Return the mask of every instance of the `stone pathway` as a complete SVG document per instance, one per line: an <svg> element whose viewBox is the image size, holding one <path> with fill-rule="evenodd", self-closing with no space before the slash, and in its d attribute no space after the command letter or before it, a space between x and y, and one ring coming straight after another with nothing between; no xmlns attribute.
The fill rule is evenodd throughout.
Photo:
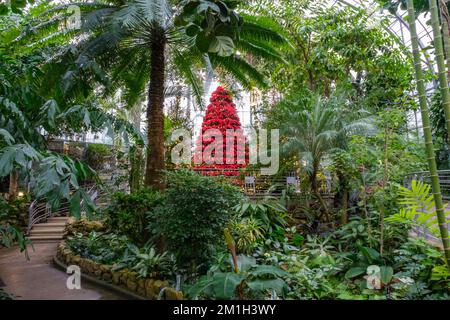
<svg viewBox="0 0 450 320"><path fill-rule="evenodd" d="M81 290L69 290L66 286L66 280L69 275L53 266L52 258L55 253L59 242L34 243L34 250L30 247L29 249L30 261L27 261L23 253L20 253L17 247L0 249L0 277L6 286L4 290L15 295L17 299L44 300L119 300L127 298L116 293L90 283L81 279Z"/></svg>

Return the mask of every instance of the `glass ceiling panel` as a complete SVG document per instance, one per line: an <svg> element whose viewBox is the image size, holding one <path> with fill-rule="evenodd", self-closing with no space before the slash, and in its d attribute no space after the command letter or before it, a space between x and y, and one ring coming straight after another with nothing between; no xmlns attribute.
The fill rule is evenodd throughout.
<svg viewBox="0 0 450 320"><path fill-rule="evenodd" d="M411 50L411 38L408 24L406 20L407 12L398 7L396 14L393 14L387 10L383 9L376 1L358 0L325 0L332 6L344 6L364 9L369 15L369 17L373 19L374 23L382 23L388 32L395 36L400 42L405 45L408 50ZM424 66L436 73L436 67L433 61L434 53L430 48L433 38L431 26L426 24L428 18L422 13L416 20L416 26L418 34L420 48L423 50L426 49L422 54L422 59Z"/></svg>

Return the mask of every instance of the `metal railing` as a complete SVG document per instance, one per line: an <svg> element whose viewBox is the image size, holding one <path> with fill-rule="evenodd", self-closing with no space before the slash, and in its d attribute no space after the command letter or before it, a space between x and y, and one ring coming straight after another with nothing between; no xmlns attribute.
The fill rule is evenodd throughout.
<svg viewBox="0 0 450 320"><path fill-rule="evenodd" d="M441 190L442 195L444 200L450 200L450 170L438 170L438 174ZM404 178L403 183L404 187L409 188L411 187L411 181L414 180L421 181L428 184L431 184L430 173L429 171L421 171L419 172L414 172L409 174Z"/></svg>
<svg viewBox="0 0 450 320"><path fill-rule="evenodd" d="M30 205L28 211L29 214L28 223L26 234L29 235L33 226L39 223L44 223L50 218L57 215L67 215L70 211L70 202L66 200L62 202L58 208L54 211L45 199L35 199ZM95 185L84 186L88 193L94 201L98 196ZM83 206L83 200L81 200L80 205L81 209Z"/></svg>
<svg viewBox="0 0 450 320"><path fill-rule="evenodd" d="M41 199L36 199L30 204L29 209L29 216L27 230L26 234L29 235L33 226L36 224L46 222L48 218L52 217L56 215L66 215L70 210L70 204L68 201L64 201L56 211L52 211L51 206L46 202Z"/></svg>
<svg viewBox="0 0 450 320"><path fill-rule="evenodd" d="M288 188L298 195L306 193L301 188L300 178L294 170L289 171L283 175L265 175L261 174L260 170L230 169L192 168L192 170L200 174L207 176L220 176L228 180L233 184L242 188L245 195L251 198L261 198L267 196L281 196L284 190ZM329 197L333 197L334 195L331 191L331 179L328 181L322 182L319 189L322 196Z"/></svg>

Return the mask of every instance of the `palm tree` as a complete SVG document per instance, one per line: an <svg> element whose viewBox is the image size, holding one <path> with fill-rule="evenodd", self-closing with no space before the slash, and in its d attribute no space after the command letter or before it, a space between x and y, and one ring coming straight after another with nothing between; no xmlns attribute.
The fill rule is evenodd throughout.
<svg viewBox="0 0 450 320"><path fill-rule="evenodd" d="M443 106L445 114L447 131L450 136L450 93L448 85L447 72L443 44L443 39L441 31L439 14L439 10L437 4L437 0L429 0L429 4L431 16L431 20L434 37L434 41L435 53L438 70L441 94L442 98Z"/></svg>
<svg viewBox="0 0 450 320"><path fill-rule="evenodd" d="M309 174L309 178L312 192L318 195L318 190L317 175L323 159L337 149L345 149L349 135L359 132L370 132L374 130L371 119L367 117L358 119L351 120L343 116L345 113L342 108L345 103L342 96L332 96L327 99L317 96L310 99L309 105L303 106L293 103L287 102L290 106L287 111L286 120L282 134L285 139L282 150L288 154L294 154L306 164L306 169Z"/></svg>
<svg viewBox="0 0 450 320"><path fill-rule="evenodd" d="M166 0L110 0L106 2L94 2L67 4L54 8L46 13L48 22L44 27L48 29L53 18L58 26L59 21L56 14L63 12L71 5L78 5L82 10L82 27L76 34L76 42L68 45L62 56L70 58L71 68L63 75L63 85L65 94L85 86L86 70L92 74L90 80L109 79L112 85L106 88L106 92L116 89L121 86L128 86L130 82L123 81L123 76L133 74L136 80L131 82L130 91L142 94L147 90L147 106L146 110L147 130L147 152L145 184L161 188L160 175L165 166L163 125L164 115L164 96L165 80L168 63L188 82L200 104L203 91L196 71L208 64L220 72L232 75L247 89L255 85L265 86L264 77L245 58L249 53L254 57L282 60L272 44L284 44L284 38L268 27L274 26L266 19L236 14L235 9L238 1L215 0L186 1ZM39 24L32 31L39 29Z"/></svg>
<svg viewBox="0 0 450 320"><path fill-rule="evenodd" d="M408 12L408 18L411 36L411 40L413 52L417 86L422 117L423 128L424 132L427 155L430 172L433 191L435 202L436 210L443 246L448 267L450 268L450 240L449 240L446 220L439 180L436 163L429 117L423 71L421 65L420 52L419 50L418 39L415 22L415 16L413 0L407 0Z"/></svg>

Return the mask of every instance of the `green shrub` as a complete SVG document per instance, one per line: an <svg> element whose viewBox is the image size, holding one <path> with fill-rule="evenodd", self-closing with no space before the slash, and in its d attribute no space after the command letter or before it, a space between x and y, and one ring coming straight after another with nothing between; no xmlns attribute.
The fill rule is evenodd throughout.
<svg viewBox="0 0 450 320"><path fill-rule="evenodd" d="M65 230L67 235L71 236L80 233L84 235L86 235L92 232L93 231L97 232L101 232L105 231L106 228L101 221L92 221L82 218L79 220L77 220L67 224Z"/></svg>
<svg viewBox="0 0 450 320"><path fill-rule="evenodd" d="M203 276L193 285L188 287L187 293L188 297L193 298L221 299L223 300L234 299L265 299L271 297L275 292L277 296L283 296L287 290L288 286L284 279L290 276L287 272L276 266L270 265L258 265L256 259L249 256L241 255L236 258L240 269L238 273L228 271L233 267L229 265L228 270L210 270L207 275Z"/></svg>
<svg viewBox="0 0 450 320"><path fill-rule="evenodd" d="M239 189L226 183L222 183L218 177L206 177L187 170L179 170L175 172L167 172L167 185L165 205L159 207L156 213L157 223L149 225L149 229L164 237L165 242L170 250L175 253L179 262L192 268L201 265L207 265L211 258L211 254L215 247L224 242L222 235L225 224L229 221L233 211L233 207L238 204L242 197Z"/></svg>
<svg viewBox="0 0 450 320"><path fill-rule="evenodd" d="M0 224L4 224L8 223L22 228L27 225L28 213L28 208L29 204L27 198L22 198L16 199L12 201L8 201L1 196L0 197Z"/></svg>
<svg viewBox="0 0 450 320"><path fill-rule="evenodd" d="M112 151L110 147L106 145L102 144L88 144L86 152L85 159L86 163L95 170L99 170L102 169L108 159L112 155Z"/></svg>
<svg viewBox="0 0 450 320"><path fill-rule="evenodd" d="M166 279L175 277L176 263L174 256L165 252L158 254L153 246L147 243L144 247L140 248L132 244L129 244L126 249L122 258L114 267L114 270L118 270L123 268L127 268L137 272L139 277L144 278L159 278Z"/></svg>
<svg viewBox="0 0 450 320"><path fill-rule="evenodd" d="M0 300L15 300L16 298L15 296L10 293L6 292L5 290L0 288Z"/></svg>
<svg viewBox="0 0 450 320"><path fill-rule="evenodd" d="M141 247L132 244L126 236L121 236L114 233L98 233L94 231L86 235L78 233L68 239L66 243L69 249L74 253L83 258L89 259L102 264L113 265L113 270L118 270L126 268L137 272L139 277L148 278L169 279L174 277L176 269L176 262L174 257L166 252L157 253L154 247L148 243Z"/></svg>
<svg viewBox="0 0 450 320"><path fill-rule="evenodd" d="M149 238L149 232L147 232L146 227L149 223L147 219L151 218L153 209L163 202L163 196L159 192L146 188L142 188L130 194L126 194L121 192L115 193L112 198L112 202L105 212L106 216L106 220L105 222L108 228L114 232L124 235L128 237L137 244L143 244L147 242Z"/></svg>
<svg viewBox="0 0 450 320"><path fill-rule="evenodd" d="M259 221L252 216L244 218L239 218L234 220L230 222L230 227L233 233L235 239L238 252L249 253L253 252L259 243L263 241L265 232Z"/></svg>
<svg viewBox="0 0 450 320"><path fill-rule="evenodd" d="M71 251L80 256L103 264L114 264L122 258L129 243L129 239L127 237L118 235L112 233L108 234L92 232L85 236L82 234L77 234L74 236L69 238L66 242Z"/></svg>
<svg viewBox="0 0 450 320"><path fill-rule="evenodd" d="M0 196L0 247L10 247L16 243L19 245L20 252L24 252L27 259L28 259L28 254L27 247L31 242L25 237L24 232L27 222L28 215L27 210L28 204L26 199L19 199L9 202Z"/></svg>

